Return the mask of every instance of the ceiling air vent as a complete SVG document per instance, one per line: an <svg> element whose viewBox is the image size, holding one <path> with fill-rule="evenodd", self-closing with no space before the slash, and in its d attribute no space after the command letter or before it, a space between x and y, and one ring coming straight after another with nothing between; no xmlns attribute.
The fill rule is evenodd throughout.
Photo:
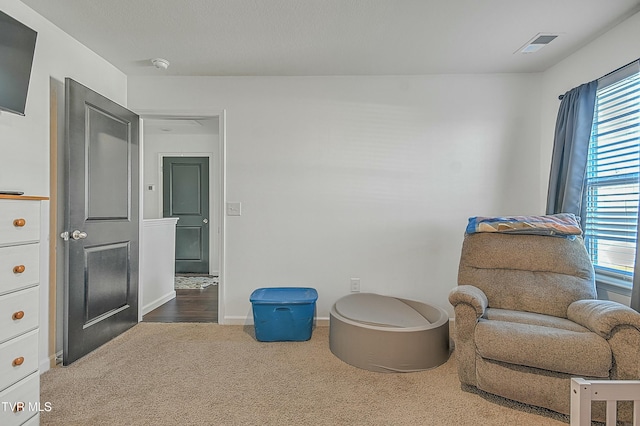
<svg viewBox="0 0 640 426"><path fill-rule="evenodd" d="M536 52L545 46L559 36L556 34L545 34L539 33L521 47L514 53L532 53Z"/></svg>

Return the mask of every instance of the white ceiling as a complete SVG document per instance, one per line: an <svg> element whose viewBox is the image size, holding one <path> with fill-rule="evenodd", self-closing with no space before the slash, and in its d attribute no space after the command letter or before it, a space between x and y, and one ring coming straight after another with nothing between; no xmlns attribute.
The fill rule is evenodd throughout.
<svg viewBox="0 0 640 426"><path fill-rule="evenodd" d="M21 0L26 4L129 75L207 75L211 76L298 75L412 75L446 73L536 72L545 70L640 9L640 0L207 0ZM535 54L513 54L538 33L557 33L559 37ZM149 60L160 56L172 62L167 72L155 69Z"/></svg>

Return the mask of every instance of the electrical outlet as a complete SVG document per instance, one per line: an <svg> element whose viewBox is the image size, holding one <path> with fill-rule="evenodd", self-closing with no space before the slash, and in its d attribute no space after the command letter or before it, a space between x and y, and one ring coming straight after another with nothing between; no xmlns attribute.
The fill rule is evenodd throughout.
<svg viewBox="0 0 640 426"><path fill-rule="evenodd" d="M360 292L360 278L351 278L350 282L350 286L351 292Z"/></svg>

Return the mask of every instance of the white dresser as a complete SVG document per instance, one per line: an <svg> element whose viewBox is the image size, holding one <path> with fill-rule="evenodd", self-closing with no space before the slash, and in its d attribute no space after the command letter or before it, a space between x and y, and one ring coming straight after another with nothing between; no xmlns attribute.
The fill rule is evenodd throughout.
<svg viewBox="0 0 640 426"><path fill-rule="evenodd" d="M0 195L0 426L27 425L37 425L41 409L39 394L39 378L38 346L40 261L39 261L41 206L42 197L14 197Z"/></svg>

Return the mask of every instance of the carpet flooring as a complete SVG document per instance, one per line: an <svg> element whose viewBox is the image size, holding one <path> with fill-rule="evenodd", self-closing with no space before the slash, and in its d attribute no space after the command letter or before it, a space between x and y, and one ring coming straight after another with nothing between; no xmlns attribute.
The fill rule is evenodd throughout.
<svg viewBox="0 0 640 426"><path fill-rule="evenodd" d="M141 323L68 367L57 367L41 375L41 402L51 402L52 411L41 413L41 425L393 425L565 425L568 421L565 416L482 393L465 391L458 381L454 353L447 363L432 370L413 373L376 373L356 368L341 361L330 352L328 341L329 327L316 327L310 341L262 343L255 340L252 326L223 326L216 324L175 324Z"/></svg>

